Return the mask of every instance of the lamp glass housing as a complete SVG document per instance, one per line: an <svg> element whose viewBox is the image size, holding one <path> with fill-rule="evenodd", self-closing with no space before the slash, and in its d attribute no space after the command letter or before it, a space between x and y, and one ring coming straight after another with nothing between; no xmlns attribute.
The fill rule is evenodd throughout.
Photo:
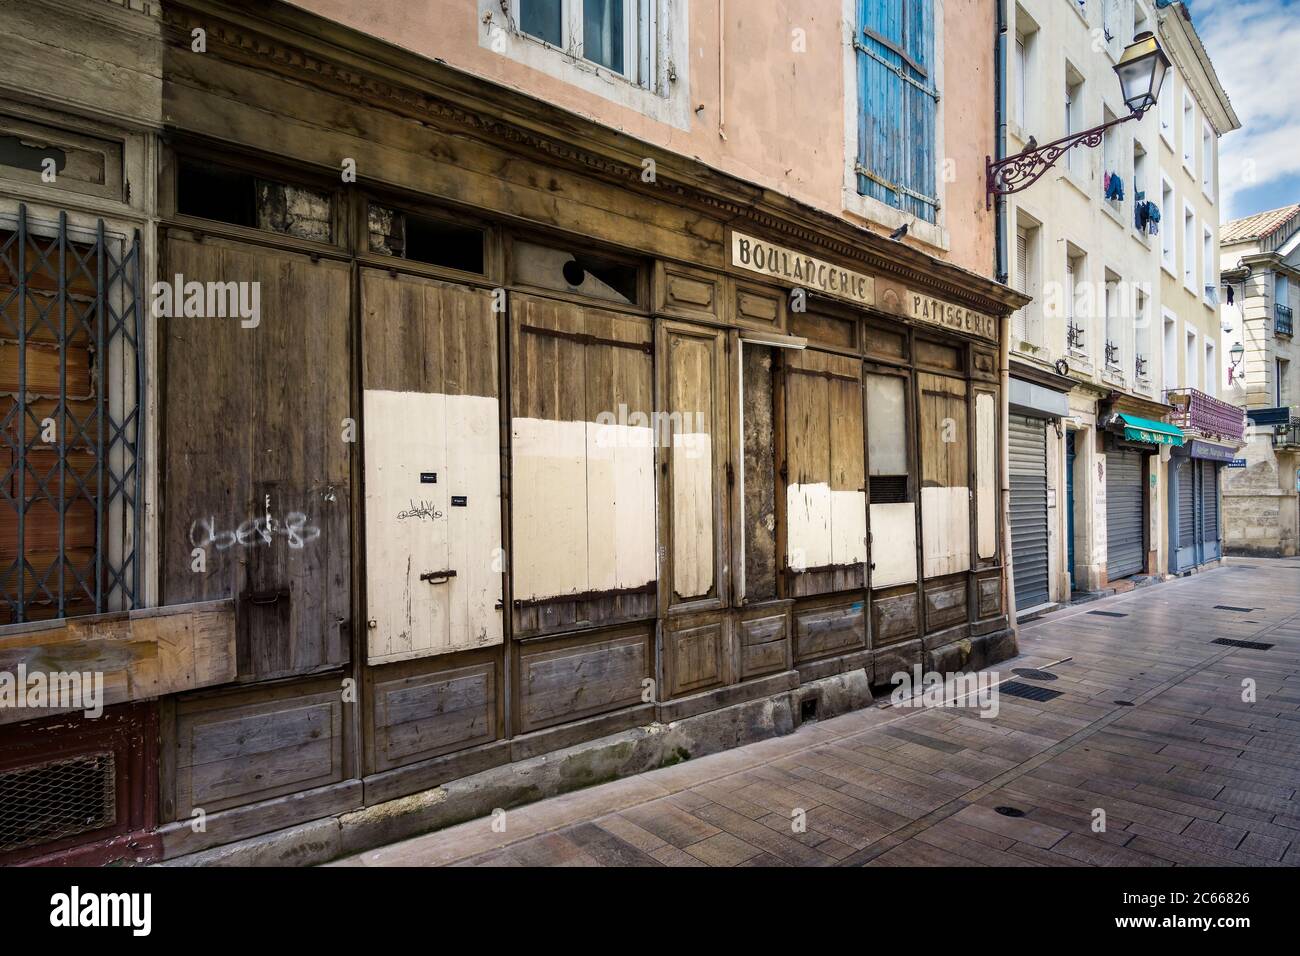
<svg viewBox="0 0 1300 956"><path fill-rule="evenodd" d="M1156 103L1170 64L1169 60L1151 32L1145 31L1135 36L1133 42L1125 50L1114 68L1119 78L1125 103L1135 113L1140 115Z"/></svg>

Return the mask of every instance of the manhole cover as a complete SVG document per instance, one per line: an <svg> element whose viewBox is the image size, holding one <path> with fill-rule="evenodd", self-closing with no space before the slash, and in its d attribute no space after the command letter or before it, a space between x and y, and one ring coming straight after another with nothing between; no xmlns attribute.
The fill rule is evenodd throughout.
<svg viewBox="0 0 1300 956"><path fill-rule="evenodd" d="M1014 668L1012 672L1019 676L1030 680L1045 681L1054 681L1058 679L1057 675L1040 669L1024 668Z"/></svg>
<svg viewBox="0 0 1300 956"><path fill-rule="evenodd" d="M1031 685L1016 681L1009 681L997 686L998 692L1010 696L1033 701L1044 702L1052 700L1063 695L1061 692Z"/></svg>
<svg viewBox="0 0 1300 956"><path fill-rule="evenodd" d="M1213 644L1263 651L1271 648L1275 645L1268 643L1223 638L1212 640Z"/></svg>

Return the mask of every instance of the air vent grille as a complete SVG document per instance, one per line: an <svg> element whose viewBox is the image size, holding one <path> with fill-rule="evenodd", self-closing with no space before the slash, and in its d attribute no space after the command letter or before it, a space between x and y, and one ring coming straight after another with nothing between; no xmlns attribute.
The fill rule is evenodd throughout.
<svg viewBox="0 0 1300 956"><path fill-rule="evenodd" d="M96 752L0 772L0 853L48 843L75 835L99 830L114 825L117 817L115 760L113 752Z"/></svg>

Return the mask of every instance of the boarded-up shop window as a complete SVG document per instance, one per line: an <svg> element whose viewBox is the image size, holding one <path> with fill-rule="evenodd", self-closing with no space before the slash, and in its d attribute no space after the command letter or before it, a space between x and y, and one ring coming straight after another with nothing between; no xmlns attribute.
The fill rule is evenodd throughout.
<svg viewBox="0 0 1300 956"><path fill-rule="evenodd" d="M330 243L333 238L333 202L329 193L316 189L265 179L249 173L185 159L181 159L177 179L177 210L182 214L253 228L268 230L303 239Z"/></svg>
<svg viewBox="0 0 1300 956"><path fill-rule="evenodd" d="M171 235L164 250L164 276L183 275L184 281L244 290L243 303L257 303L257 316L159 318L164 388L158 405L163 409L164 539L161 575L163 604L232 597L238 601L238 661L240 678L263 678L307 672L348 661L350 606L349 470L350 268L347 264L211 238L199 243Z"/></svg>
<svg viewBox="0 0 1300 956"><path fill-rule="evenodd" d="M484 253L486 233L482 228L414 214L371 203L368 208L369 251L481 275L485 269Z"/></svg>
<svg viewBox="0 0 1300 956"><path fill-rule="evenodd" d="M922 490L923 574L927 578L965 571L970 567L970 495L968 471L967 385L963 380L920 372L918 376L920 418L919 441L921 453Z"/></svg>
<svg viewBox="0 0 1300 956"><path fill-rule="evenodd" d="M899 375L869 374L865 377L868 418L868 448L872 574L872 587L877 589L915 582L917 575L916 548L916 514L909 481L907 378Z"/></svg>
<svg viewBox="0 0 1300 956"><path fill-rule="evenodd" d="M773 406L773 368L776 356L774 348L742 342L741 425L743 446L742 489L744 560L743 571L744 601L752 603L777 597L775 457L775 440Z"/></svg>
<svg viewBox="0 0 1300 956"><path fill-rule="evenodd" d="M605 301L634 306L639 302L642 271L636 264L587 253L556 248L516 240L511 247L511 278L518 284L582 295Z"/></svg>
<svg viewBox="0 0 1300 956"><path fill-rule="evenodd" d="M721 469L727 461L728 447L726 425L728 412L725 366L725 337L715 330L674 323L662 323L658 354L663 367L663 387L657 434L666 447L667 479L664 498L668 508L667 534L672 565L672 589L669 603L727 600L720 550L727 537Z"/></svg>
<svg viewBox="0 0 1300 956"><path fill-rule="evenodd" d="M652 425L652 335L648 319L524 295L513 295L510 304L513 331L511 453L513 589L518 632L550 631L583 622L604 623L654 615L656 575L654 465L655 434Z"/></svg>
<svg viewBox="0 0 1300 956"><path fill-rule="evenodd" d="M497 322L490 291L413 277L392 278L385 272L362 272L365 487L368 660L375 664L489 646L502 642L502 577Z"/></svg>
<svg viewBox="0 0 1300 956"><path fill-rule="evenodd" d="M975 398L977 505L977 551L979 559L995 558L997 551L997 503L998 499L997 476L997 417L995 396L989 392L979 391Z"/></svg>
<svg viewBox="0 0 1300 956"><path fill-rule="evenodd" d="M810 350L786 355L786 558L792 597L863 587L866 556L866 507L862 405L861 362L855 359Z"/></svg>

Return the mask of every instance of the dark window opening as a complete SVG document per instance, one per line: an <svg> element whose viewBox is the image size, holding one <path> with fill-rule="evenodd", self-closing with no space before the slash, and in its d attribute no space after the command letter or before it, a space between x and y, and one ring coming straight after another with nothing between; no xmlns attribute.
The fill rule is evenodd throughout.
<svg viewBox="0 0 1300 956"><path fill-rule="evenodd" d="M549 247L523 241L514 243L512 274L514 281L527 285L580 294L602 300L635 305L639 297L641 269L635 264L622 262L595 255Z"/></svg>
<svg viewBox="0 0 1300 956"><path fill-rule="evenodd" d="M331 195L322 191L260 178L245 172L182 159L179 167L177 187L177 210L182 214L252 228L263 229L314 241L331 242L333 238L333 205Z"/></svg>
<svg viewBox="0 0 1300 956"><path fill-rule="evenodd" d="M562 46L562 0L520 0L520 31L557 46Z"/></svg>
<svg viewBox="0 0 1300 956"><path fill-rule="evenodd" d="M369 208L370 251L447 268L478 274L485 273L485 233L483 229L415 215L372 204Z"/></svg>
<svg viewBox="0 0 1300 956"><path fill-rule="evenodd" d="M880 504L903 503L908 501L908 476L870 476L869 481L869 499L871 504Z"/></svg>

